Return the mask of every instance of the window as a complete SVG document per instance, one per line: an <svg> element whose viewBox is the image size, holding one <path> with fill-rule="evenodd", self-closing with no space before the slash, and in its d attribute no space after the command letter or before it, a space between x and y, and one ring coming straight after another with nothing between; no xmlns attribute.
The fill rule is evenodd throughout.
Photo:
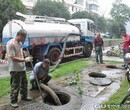
<svg viewBox="0 0 130 110"><path fill-rule="evenodd" d="M90 29L90 24L91 23L87 22L87 27L89 31Z"/></svg>
<svg viewBox="0 0 130 110"><path fill-rule="evenodd" d="M87 24L88 30L94 32L95 31L95 27L93 23L87 22Z"/></svg>
<svg viewBox="0 0 130 110"><path fill-rule="evenodd" d="M74 7L72 5L72 13L74 11Z"/></svg>
<svg viewBox="0 0 130 110"><path fill-rule="evenodd" d="M81 29L81 25L79 24L74 24L80 31Z"/></svg>

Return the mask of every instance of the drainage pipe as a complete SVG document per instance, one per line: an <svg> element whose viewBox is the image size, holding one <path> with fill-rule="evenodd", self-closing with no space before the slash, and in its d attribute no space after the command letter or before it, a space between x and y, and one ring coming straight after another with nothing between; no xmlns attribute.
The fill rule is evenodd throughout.
<svg viewBox="0 0 130 110"><path fill-rule="evenodd" d="M77 34L72 33L68 34L65 38L62 51L60 55L60 57L56 64L57 65L54 65L52 69L49 70L49 72L51 72L55 70L56 67L57 69L57 67L60 63L64 55L65 50L68 37L71 36L75 36L73 35L78 36L80 36L80 34Z"/></svg>
<svg viewBox="0 0 130 110"><path fill-rule="evenodd" d="M30 62L31 64L31 66L33 70L35 76L36 82L38 86L38 88L40 92L40 93L43 100L44 96L42 92L41 88L46 92L51 95L57 105L62 105L58 97L54 91L49 87L42 83L39 84L39 82L36 74L34 70L32 61ZM27 49L28 53L29 53L28 47Z"/></svg>
<svg viewBox="0 0 130 110"><path fill-rule="evenodd" d="M39 84L42 89L47 93L50 94L50 95L54 100L57 105L62 105L62 104L55 92L49 87L42 83Z"/></svg>

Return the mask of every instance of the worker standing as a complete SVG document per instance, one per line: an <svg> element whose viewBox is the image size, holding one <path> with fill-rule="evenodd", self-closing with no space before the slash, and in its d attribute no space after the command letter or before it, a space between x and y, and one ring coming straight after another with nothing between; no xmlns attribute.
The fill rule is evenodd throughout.
<svg viewBox="0 0 130 110"><path fill-rule="evenodd" d="M25 30L19 30L17 33L16 37L12 39L8 42L6 47L7 51L8 59L8 65L11 77L10 80L11 89L10 96L11 102L11 106L15 108L19 106L17 102L18 102L18 98L19 90L21 95L21 100L27 101L31 101L31 98L27 97L28 93L26 92L28 92L27 87L28 83L26 75L26 69L25 62L29 62L32 61L32 57L28 57L24 58L23 51L21 43L25 41L27 33Z"/></svg>
<svg viewBox="0 0 130 110"><path fill-rule="evenodd" d="M98 65L100 63L103 64L103 53L104 43L102 38L101 37L100 33L98 33L97 32L96 37L94 40L94 45L96 57L96 61Z"/></svg>

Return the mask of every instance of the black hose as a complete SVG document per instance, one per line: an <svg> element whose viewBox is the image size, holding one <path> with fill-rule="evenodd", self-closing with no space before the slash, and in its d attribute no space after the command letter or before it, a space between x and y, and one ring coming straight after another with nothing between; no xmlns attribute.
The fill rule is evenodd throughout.
<svg viewBox="0 0 130 110"><path fill-rule="evenodd" d="M67 40L69 36L75 36L73 35L80 36L80 34L77 34L71 33L69 34L66 36L65 35L65 40L63 46L62 53L61 51L60 57L56 64L57 65L54 65L52 69L49 70L49 72L51 72L55 70L56 67L57 69L57 67L60 63L61 62L65 51Z"/></svg>
<svg viewBox="0 0 130 110"><path fill-rule="evenodd" d="M35 73L32 61L30 63L33 70L36 81L38 88L42 97L43 100L43 96L44 96L40 87L38 79L36 73ZM27 50L30 56L30 53L27 47Z"/></svg>

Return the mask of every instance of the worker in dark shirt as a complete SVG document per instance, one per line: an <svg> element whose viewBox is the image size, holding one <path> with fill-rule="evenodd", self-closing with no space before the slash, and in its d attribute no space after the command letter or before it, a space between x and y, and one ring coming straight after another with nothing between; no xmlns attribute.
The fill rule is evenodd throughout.
<svg viewBox="0 0 130 110"><path fill-rule="evenodd" d="M94 40L94 45L96 57L96 61L98 65L100 63L103 64L103 47L104 43L102 38L101 37L100 33L98 33L97 32L96 37Z"/></svg>
<svg viewBox="0 0 130 110"><path fill-rule="evenodd" d="M50 60L48 59L44 59L44 61L39 62L35 64L34 69L31 73L30 78L30 83L32 84L32 88L31 86L30 90L38 89L37 82L36 83L36 78L37 76L38 82L40 81L42 83L46 84L47 86L47 84L51 78L52 77L48 74L49 72Z"/></svg>

